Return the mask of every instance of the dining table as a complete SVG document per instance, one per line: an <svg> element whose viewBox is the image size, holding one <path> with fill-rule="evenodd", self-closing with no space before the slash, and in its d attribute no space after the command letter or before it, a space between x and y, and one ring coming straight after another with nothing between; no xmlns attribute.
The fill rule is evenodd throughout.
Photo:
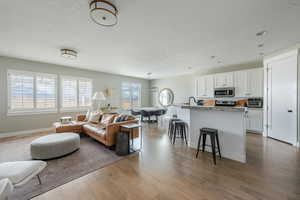
<svg viewBox="0 0 300 200"><path fill-rule="evenodd" d="M133 113L138 114L136 115L141 115L143 123L144 122L153 123L157 123L158 121L158 116L160 116L166 113L167 109L163 107L139 107L141 108L136 108L132 109ZM155 120L151 120L151 117L154 116L157 118ZM145 117L149 120L145 121L143 120L144 116Z"/></svg>

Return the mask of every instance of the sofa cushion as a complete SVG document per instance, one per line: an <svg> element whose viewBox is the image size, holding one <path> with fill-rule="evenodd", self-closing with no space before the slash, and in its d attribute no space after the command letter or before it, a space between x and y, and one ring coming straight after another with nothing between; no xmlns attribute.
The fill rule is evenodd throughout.
<svg viewBox="0 0 300 200"><path fill-rule="evenodd" d="M115 115L111 114L103 114L101 119L100 123L106 125L112 123L114 121Z"/></svg>
<svg viewBox="0 0 300 200"><path fill-rule="evenodd" d="M90 123L83 125L83 127L84 132L85 132L89 134L95 134L103 139L105 139L106 130L103 128L102 128L103 126L99 124L95 124Z"/></svg>

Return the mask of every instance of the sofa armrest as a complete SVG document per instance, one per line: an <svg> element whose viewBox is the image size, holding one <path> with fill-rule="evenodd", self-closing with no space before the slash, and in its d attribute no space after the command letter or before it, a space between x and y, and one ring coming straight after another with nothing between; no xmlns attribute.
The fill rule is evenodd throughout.
<svg viewBox="0 0 300 200"><path fill-rule="evenodd" d="M86 115L84 114L79 114L77 115L76 116L76 121L84 121L86 117Z"/></svg>
<svg viewBox="0 0 300 200"><path fill-rule="evenodd" d="M120 130L122 125L138 123L140 122L137 120L131 120L129 121L119 122L115 123L111 123L106 126L106 134L107 146L111 146L115 144L116 142L116 135ZM135 128L134 131L134 137L138 137L139 134L138 133L139 129L137 128Z"/></svg>

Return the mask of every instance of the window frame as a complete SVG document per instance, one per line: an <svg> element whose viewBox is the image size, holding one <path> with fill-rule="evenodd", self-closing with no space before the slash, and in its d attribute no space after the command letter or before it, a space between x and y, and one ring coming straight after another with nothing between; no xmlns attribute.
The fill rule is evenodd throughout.
<svg viewBox="0 0 300 200"><path fill-rule="evenodd" d="M74 76L60 75L60 111L63 112L83 111L87 111L92 105L93 87L93 79L78 77ZM76 102L77 106L75 107L63 107L63 79L76 80L76 84L77 98L76 96L77 104ZM87 106L79 106L79 81L90 81L91 83L91 105Z"/></svg>
<svg viewBox="0 0 300 200"><path fill-rule="evenodd" d="M122 86L125 82L126 83L130 85L130 90L129 88L130 94L130 108L128 109L127 110L130 110L134 108L133 105L134 105L133 102L133 94L132 96L133 92L133 86L131 85L135 84L139 85L139 94L138 92L139 98L138 103L138 107L141 107L142 103L142 84L138 82L130 81L122 81L121 84L120 88L121 92L120 96L121 98L121 102L120 100L121 106L120 104L121 109L126 110L122 107L123 101L123 91Z"/></svg>
<svg viewBox="0 0 300 200"><path fill-rule="evenodd" d="M17 70L13 70L9 69L6 74L7 92L7 116L29 115L39 114L50 113L57 113L58 111L58 78L57 74L44 73L29 71ZM12 92L11 89L10 74L14 74L12 73L18 74L22 74L26 75L33 76L33 108L27 109L11 109L12 104L11 100L11 96ZM36 100L37 89L36 84L37 86L37 76L45 76L50 77L55 79L55 85L54 90L55 88L55 107L53 108L49 108L45 109L37 108L37 98Z"/></svg>

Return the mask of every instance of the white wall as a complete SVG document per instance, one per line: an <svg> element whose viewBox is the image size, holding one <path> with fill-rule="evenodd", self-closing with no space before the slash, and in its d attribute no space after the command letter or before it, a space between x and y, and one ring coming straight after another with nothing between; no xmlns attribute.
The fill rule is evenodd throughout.
<svg viewBox="0 0 300 200"><path fill-rule="evenodd" d="M157 87L159 91L160 90L164 88L168 88L171 89L174 93L174 104L183 103L188 101L188 97L193 96L195 96L195 80L196 76L199 76L209 74L219 73L226 72L235 71L253 68L261 67L263 66L262 62L256 62L254 63L250 63L241 65L229 66L205 71L196 73L191 75L186 75L168 78L151 80L151 87ZM158 105L156 102L156 104L151 101L152 106L153 105Z"/></svg>
<svg viewBox="0 0 300 200"><path fill-rule="evenodd" d="M132 81L141 83L142 87L142 106L149 106L149 80L135 78L104 73L73 68L69 67L43 63L5 57L0 57L0 137L2 132L4 133L28 130L34 129L47 128L51 126L53 122L57 121L62 116L75 116L76 113L65 113L45 114L41 114L18 116L7 116L7 82L6 84L7 76L7 70L10 69L28 71L54 74L88 78L93 80L93 91L101 91L107 88L113 88L113 96L107 100L115 106L120 106L120 86L123 81Z"/></svg>

